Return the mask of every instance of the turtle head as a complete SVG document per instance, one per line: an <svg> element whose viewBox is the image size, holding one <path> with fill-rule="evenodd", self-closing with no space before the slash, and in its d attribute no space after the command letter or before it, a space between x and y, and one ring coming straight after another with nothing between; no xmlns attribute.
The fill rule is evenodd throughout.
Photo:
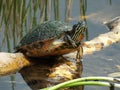
<svg viewBox="0 0 120 90"><path fill-rule="evenodd" d="M87 27L84 21L81 21L77 23L78 24L73 25L72 30L68 32L67 33L65 37L65 41L66 41L75 48L78 47L84 36L84 32L87 28Z"/></svg>
<svg viewBox="0 0 120 90"><path fill-rule="evenodd" d="M80 39L79 39L84 32L87 28L87 27L84 21L80 21L79 23L78 21L78 24L73 25L73 27L70 35L71 39L77 42L78 41L80 41Z"/></svg>
<svg viewBox="0 0 120 90"><path fill-rule="evenodd" d="M67 39L68 42L69 40L70 45L71 43L73 47L77 47L78 45L78 43L80 43L84 36L83 32L84 34L84 32L87 28L87 27L84 21L81 21L77 23L78 24L73 25L72 30L66 35Z"/></svg>

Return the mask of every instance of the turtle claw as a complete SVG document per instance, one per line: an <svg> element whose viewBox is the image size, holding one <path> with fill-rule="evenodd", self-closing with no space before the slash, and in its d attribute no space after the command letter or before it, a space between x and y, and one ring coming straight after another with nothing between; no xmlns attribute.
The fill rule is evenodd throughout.
<svg viewBox="0 0 120 90"><path fill-rule="evenodd" d="M76 61L78 64L81 60L81 59L80 55L77 55L76 57Z"/></svg>
<svg viewBox="0 0 120 90"><path fill-rule="evenodd" d="M77 52L76 58L76 62L80 62L84 60L82 59L83 53L83 49L81 45L79 49Z"/></svg>
<svg viewBox="0 0 120 90"><path fill-rule="evenodd" d="M71 43L74 49L75 48L78 46L74 43Z"/></svg>

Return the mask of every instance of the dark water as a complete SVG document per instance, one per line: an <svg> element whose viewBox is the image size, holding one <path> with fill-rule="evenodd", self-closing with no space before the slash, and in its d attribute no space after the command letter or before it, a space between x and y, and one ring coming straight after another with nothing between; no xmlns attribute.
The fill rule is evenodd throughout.
<svg viewBox="0 0 120 90"><path fill-rule="evenodd" d="M87 21L88 29L88 39L90 40L98 35L102 33L108 32L108 31L104 25L101 23L103 22L110 19L120 15L120 8L119 3L120 5L120 0L111 0L111 4L109 0L87 0L86 20ZM120 56L119 58L120 52L120 43L116 43L98 52L93 53L92 55L88 55L83 57L84 61L83 62L83 72L82 76L108 76L108 74L115 72L119 72L119 70L116 66L120 64ZM9 76L5 76L0 78L0 90L31 90L30 88L23 79L20 73L16 73L15 75L14 73L14 81L12 82L10 74ZM71 17L72 19L69 23L73 24L79 21L79 17L81 16L80 9L80 7L79 0L73 0L72 10L71 13ZM59 20L65 20L65 16L64 9L65 11L64 3L65 5L65 0L62 0L58 3L60 3L60 16ZM86 86L85 89L86 90L109 90L109 88L103 87L98 87L92 86L94 87L88 86L90 87ZM4 41L3 40L3 35L4 37L2 30L0 32L0 42ZM3 44L1 43L1 51L7 51L6 46L2 46ZM53 20L54 15L50 15L52 16L50 18ZM118 90L120 89L115 89Z"/></svg>

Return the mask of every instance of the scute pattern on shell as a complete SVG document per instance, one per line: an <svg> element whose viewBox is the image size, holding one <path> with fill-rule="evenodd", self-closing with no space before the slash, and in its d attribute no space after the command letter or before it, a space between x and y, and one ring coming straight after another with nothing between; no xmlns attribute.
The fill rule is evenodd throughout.
<svg viewBox="0 0 120 90"><path fill-rule="evenodd" d="M65 32L63 31L68 31L72 29L72 27L66 23L59 21L48 21L46 22L45 22L37 26L31 30L28 34L23 37L23 39L22 39L17 47L18 48L24 45L29 44L38 40L44 40L56 37L63 33Z"/></svg>

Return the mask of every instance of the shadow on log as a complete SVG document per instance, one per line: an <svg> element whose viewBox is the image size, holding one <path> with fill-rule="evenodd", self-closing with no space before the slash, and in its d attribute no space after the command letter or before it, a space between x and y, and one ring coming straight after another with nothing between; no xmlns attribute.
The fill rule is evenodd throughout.
<svg viewBox="0 0 120 90"><path fill-rule="evenodd" d="M31 60L35 62L36 63L28 67L26 67L20 70L20 72L26 82L31 88L33 90L35 90L48 87L53 86L60 83L70 80L77 78L81 78L80 77L82 73L82 63L81 61L76 63L74 59L70 58L67 58L67 59L63 57L54 57L56 58L41 59L37 60L39 59L35 59ZM70 89L68 90L83 90L83 87L81 86L79 87L68 88ZM65 90L67 90L66 88Z"/></svg>

